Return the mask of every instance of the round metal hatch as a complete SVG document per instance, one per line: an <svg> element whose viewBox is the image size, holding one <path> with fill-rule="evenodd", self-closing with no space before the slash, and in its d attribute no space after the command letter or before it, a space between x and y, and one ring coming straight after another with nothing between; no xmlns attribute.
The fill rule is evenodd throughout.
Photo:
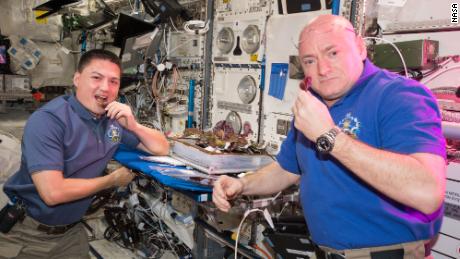
<svg viewBox="0 0 460 259"><path fill-rule="evenodd" d="M247 53L249 54L253 54L259 49L260 45L260 31L258 27L259 26L253 25L248 25L243 32L241 45L243 50Z"/></svg>
<svg viewBox="0 0 460 259"><path fill-rule="evenodd" d="M255 99L257 92L257 87L255 79L251 76L249 75L245 75L240 81L237 88L238 94L241 101L246 104L250 104Z"/></svg>
<svg viewBox="0 0 460 259"><path fill-rule="evenodd" d="M234 43L235 37L234 39L234 34L232 29L228 27L223 27L219 32L216 39L217 48L223 53L221 54L226 54L230 52L232 50Z"/></svg>
<svg viewBox="0 0 460 259"><path fill-rule="evenodd" d="M226 122L230 124L234 130L235 133L238 134L241 132L242 126L242 122L240 117L238 113L234 111L230 111L232 112L229 112L226 118Z"/></svg>

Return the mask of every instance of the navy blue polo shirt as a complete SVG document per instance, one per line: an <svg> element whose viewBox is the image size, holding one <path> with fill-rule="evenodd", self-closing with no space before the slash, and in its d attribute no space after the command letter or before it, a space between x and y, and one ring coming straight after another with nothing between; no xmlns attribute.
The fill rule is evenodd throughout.
<svg viewBox="0 0 460 259"><path fill-rule="evenodd" d="M117 121L104 116L98 119L82 106L74 95L57 97L32 114L26 124L22 141L22 152L21 165L19 171L10 177L4 186L5 193L10 197L17 196L26 203L28 215L40 222L50 225L61 225L73 223L81 219L90 205L92 197L86 198L50 207L46 205L40 197L35 186L32 181L31 174L44 170L55 170L62 171L65 178L77 178L86 179L100 177L121 142L131 147L136 147L139 143L138 138L131 132L122 128Z"/></svg>
<svg viewBox="0 0 460 259"><path fill-rule="evenodd" d="M340 250L388 245L419 240L429 239L439 231L443 213L442 207L431 215L427 215L399 203L383 195L361 180L330 155L322 155L317 152L314 143L306 138L302 133L292 126L277 158L281 167L290 172L301 175L300 188L300 195L305 217L313 239L318 244ZM335 123L346 133L364 143L375 148L402 154L421 152L435 154L445 158L445 141L441 129L441 119L435 98L427 88L417 82L375 67L370 61L366 60L364 70L359 80L346 95L328 109Z"/></svg>

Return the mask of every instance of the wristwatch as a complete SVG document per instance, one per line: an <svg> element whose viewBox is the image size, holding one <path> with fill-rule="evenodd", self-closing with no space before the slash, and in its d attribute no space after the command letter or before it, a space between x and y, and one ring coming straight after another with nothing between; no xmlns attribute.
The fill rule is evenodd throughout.
<svg viewBox="0 0 460 259"><path fill-rule="evenodd" d="M322 154L326 154L330 153L333 149L336 137L341 131L340 127L335 126L327 132L319 136L316 140L316 150Z"/></svg>

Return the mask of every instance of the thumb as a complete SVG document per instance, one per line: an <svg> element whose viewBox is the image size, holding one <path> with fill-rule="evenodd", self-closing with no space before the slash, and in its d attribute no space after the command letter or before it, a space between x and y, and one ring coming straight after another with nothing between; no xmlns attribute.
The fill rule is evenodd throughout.
<svg viewBox="0 0 460 259"><path fill-rule="evenodd" d="M234 182L226 188L225 192L226 196L230 198L234 198L235 196L239 195L240 190L241 188L239 183L238 180Z"/></svg>

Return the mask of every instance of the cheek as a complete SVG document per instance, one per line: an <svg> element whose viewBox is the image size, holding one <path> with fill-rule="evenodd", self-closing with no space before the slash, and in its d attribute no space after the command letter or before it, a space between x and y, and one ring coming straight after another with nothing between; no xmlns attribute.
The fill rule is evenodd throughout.
<svg viewBox="0 0 460 259"><path fill-rule="evenodd" d="M115 97L119 94L118 93L119 87L112 87L114 88L110 88L110 94Z"/></svg>

